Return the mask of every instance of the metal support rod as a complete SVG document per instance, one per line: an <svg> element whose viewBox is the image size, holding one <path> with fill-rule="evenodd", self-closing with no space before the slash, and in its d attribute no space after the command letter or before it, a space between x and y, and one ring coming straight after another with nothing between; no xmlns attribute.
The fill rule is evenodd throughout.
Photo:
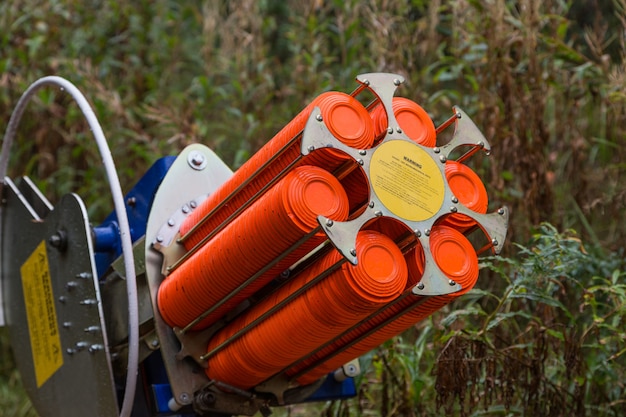
<svg viewBox="0 0 626 417"><path fill-rule="evenodd" d="M298 247L303 244L322 229L318 226L291 246L279 256L274 259L260 270L245 281L234 290L196 318L184 328L180 332L184 334L219 308L238 294L249 285L273 267L291 253Z"/></svg>
<svg viewBox="0 0 626 417"><path fill-rule="evenodd" d="M223 349L231 343L242 336L255 326L277 311L289 302L325 278L340 267L340 266L347 261L342 257L341 259L310 281L281 301L247 325L245 326L219 345L199 358L202 360L207 360Z"/></svg>
<svg viewBox="0 0 626 417"><path fill-rule="evenodd" d="M241 184L227 196L215 207L185 234L178 239L178 243L183 243L196 231L211 217L232 199L236 195L251 182L272 163L280 157L294 144L300 139L301 139L303 131L301 131L291 139L275 154L267 161L263 164Z"/></svg>
<svg viewBox="0 0 626 417"><path fill-rule="evenodd" d="M461 115L459 112L455 112L455 114L445 121L439 126L436 129L436 133L437 135L454 123L455 121L461 117Z"/></svg>
<svg viewBox="0 0 626 417"><path fill-rule="evenodd" d="M456 162L462 163L473 155L477 152L482 149L484 149L484 144L482 145L476 145L474 146L464 154L457 159Z"/></svg>
<svg viewBox="0 0 626 417"><path fill-rule="evenodd" d="M191 249L182 256L176 262L166 267L168 274L172 272L188 259L196 252L207 242L214 237L217 233L223 229L233 220L237 217L252 204L263 194L277 182L285 176L304 156L300 155L282 170L278 175L274 177L264 186L242 205L236 209L236 210L214 229L208 234ZM179 238L178 243L182 243L181 238ZM204 219L208 219L209 216L205 216ZM186 236L191 235L188 232Z"/></svg>
<svg viewBox="0 0 626 417"><path fill-rule="evenodd" d="M303 375L325 362L343 352L351 346L363 340L381 329L402 315L423 303L430 297L422 297L417 302L409 304L402 309L400 313L392 316L358 336L326 356L315 361L299 371L290 377L293 381ZM329 346L336 341L346 336L363 324L392 307L412 294L411 290L408 290L395 300L378 310L356 325L345 331L340 335L326 343L290 365L281 372L283 372L304 361Z"/></svg>

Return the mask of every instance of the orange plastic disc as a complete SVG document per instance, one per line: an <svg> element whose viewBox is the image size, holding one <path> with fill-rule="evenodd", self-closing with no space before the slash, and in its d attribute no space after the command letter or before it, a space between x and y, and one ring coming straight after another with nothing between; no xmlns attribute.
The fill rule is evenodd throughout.
<svg viewBox="0 0 626 417"><path fill-rule="evenodd" d="M445 168L445 175L451 190L461 203L470 209L478 213L486 213L488 206L488 196L484 185L479 176L470 168L466 165L455 161L447 161ZM475 225L475 221L467 216L459 213L445 217L443 224L453 227L463 232L469 229Z"/></svg>
<svg viewBox="0 0 626 417"><path fill-rule="evenodd" d="M427 112L423 108L413 101L403 97L394 97L392 104L394 115L400 127L409 138L417 143L427 147L434 147L436 144L436 132L434 124ZM373 110L371 114L376 130L376 136L380 135L387 129L388 125L387 117L383 106L379 105Z"/></svg>
<svg viewBox="0 0 626 417"><path fill-rule="evenodd" d="M443 273L449 278L462 286L462 290L453 294L457 296L465 293L471 289L475 284L477 280L479 271L478 264L478 258L475 250L467 238L459 231L450 227L441 225L433 227L430 237L430 247L433 258Z"/></svg>

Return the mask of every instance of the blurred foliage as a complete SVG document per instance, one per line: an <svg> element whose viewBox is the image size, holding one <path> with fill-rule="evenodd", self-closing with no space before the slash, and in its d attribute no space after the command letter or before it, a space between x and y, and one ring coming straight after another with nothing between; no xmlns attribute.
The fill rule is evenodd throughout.
<svg viewBox="0 0 626 417"><path fill-rule="evenodd" d="M468 112L494 148L492 157L474 157L471 164L488 186L491 207L511 206L510 241L532 243L523 246L507 245L501 260L488 260L477 290L370 356L373 371L364 375L358 400L346 404L329 404L325 415L427 415L443 411L458 415L620 415L624 414L624 266L619 262L626 243L626 68L626 0L543 1L537 0L395 0L225 1L4 0L0 7L0 126L5 126L21 93L40 76L55 74L71 80L89 98L108 138L124 189L128 189L158 157L179 152L188 143L202 142L214 150L235 169L318 94L328 90L352 91L356 74L381 71L399 73L407 80L398 93L423 105L438 125L449 117L453 104ZM39 93L20 124L19 139L11 154L11 175L30 174L53 202L69 191L77 192L86 202L95 223L113 209L95 145L80 112L62 92L48 89ZM10 394L18 384L7 349L2 347L0 397L5 415L26 415L23 396Z"/></svg>

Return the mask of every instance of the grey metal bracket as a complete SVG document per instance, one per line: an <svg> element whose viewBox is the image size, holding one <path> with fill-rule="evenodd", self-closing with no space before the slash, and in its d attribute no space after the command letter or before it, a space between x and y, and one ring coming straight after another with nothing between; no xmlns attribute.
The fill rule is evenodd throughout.
<svg viewBox="0 0 626 417"><path fill-rule="evenodd" d="M384 107L388 121L387 131L382 141L372 149L352 149L337 140L325 125L320 110L315 108L308 120L303 134L301 151L304 156L322 147L334 147L351 156L363 169L369 183L370 197L367 207L358 217L345 222L335 222L323 216L318 216L318 221L332 243L347 260L353 264L358 263L358 254L355 248L356 236L363 226L374 218L383 216L393 218L405 224L415 235L424 249L425 257L425 272L420 282L413 290L416 294L424 296L448 294L462 289L458 283L448 279L437 265L430 250L430 233L437 220L452 213L463 213L475 220L492 244L495 253L499 253L506 236L509 213L505 206L490 214L479 214L465 207L452 192L445 176L445 164L452 151L462 146L478 147L489 154L492 147L470 118L460 109L455 107L455 130L451 141L442 147L428 148L415 143L403 132L392 111L392 102L395 91L405 80L398 74L373 73L360 75L356 78L363 88L368 88L377 98Z"/></svg>
<svg viewBox="0 0 626 417"><path fill-rule="evenodd" d="M98 415L96 416L118 416L118 405L96 271L89 225L85 207L80 198L73 194L64 195L54 209L29 180L23 180L17 185L7 177L4 183L1 247L2 253L1 277L11 343L24 386L40 416L45 417Z"/></svg>

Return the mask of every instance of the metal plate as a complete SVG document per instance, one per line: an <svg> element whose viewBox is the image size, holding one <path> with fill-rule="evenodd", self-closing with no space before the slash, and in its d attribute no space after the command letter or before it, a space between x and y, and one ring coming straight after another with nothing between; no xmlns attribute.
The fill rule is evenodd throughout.
<svg viewBox="0 0 626 417"><path fill-rule="evenodd" d="M24 194L10 180L6 178L4 207L2 213L2 256L1 277L4 293L6 320L15 357L26 390L40 417L118 416L118 407L104 326L98 282L95 277L94 256L85 206L76 195L66 195L51 212L47 212L45 203L36 193Z"/></svg>
<svg viewBox="0 0 626 417"><path fill-rule="evenodd" d="M184 149L172 165L156 193L148 220L146 231L146 275L154 310L155 329L159 338L163 359L171 386L175 401L182 406L192 404L194 393L210 382L201 368L191 360L179 360L175 357L181 347L173 331L162 319L157 307L157 295L159 287L164 278L162 271L163 255L152 247L157 241L157 236L163 235L163 228L177 230L185 216L181 216L183 207L189 208L196 205L189 204L212 193L232 175L232 171L208 148L199 144L193 144ZM204 161L198 165L193 161Z"/></svg>

